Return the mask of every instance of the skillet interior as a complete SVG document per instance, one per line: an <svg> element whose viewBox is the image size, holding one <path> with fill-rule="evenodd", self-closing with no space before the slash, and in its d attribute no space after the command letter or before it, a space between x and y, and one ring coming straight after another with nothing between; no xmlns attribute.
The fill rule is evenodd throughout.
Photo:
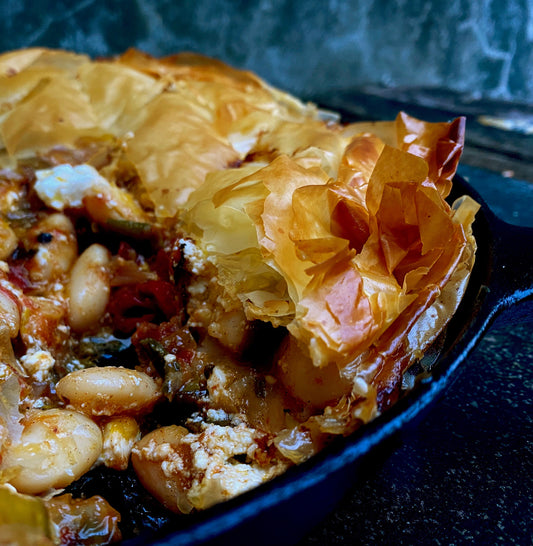
<svg viewBox="0 0 533 546"><path fill-rule="evenodd" d="M400 429L440 396L456 377L465 359L479 341L494 318L502 296L497 290L491 292L495 259L495 231L502 228L501 223L492 213L477 192L463 179L456 176L450 200L467 193L483 205L474 222L474 232L478 245L476 260L467 291L457 312L450 322L443 337L438 343L439 355L429 378L422 381L384 414L349 437L340 438L310 460L258 488L208 510L185 518L171 517L168 524L155 534L147 534L124 542L129 545L150 543L154 544L237 544L253 542L259 544L292 544L333 507L350 485L374 447Z"/></svg>

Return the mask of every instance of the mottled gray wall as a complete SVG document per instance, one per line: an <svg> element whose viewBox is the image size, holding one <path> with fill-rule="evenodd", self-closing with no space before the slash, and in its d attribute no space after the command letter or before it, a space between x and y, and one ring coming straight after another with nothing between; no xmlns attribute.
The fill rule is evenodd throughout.
<svg viewBox="0 0 533 546"><path fill-rule="evenodd" d="M393 86L444 86L474 95L533 103L533 0L464 0L432 1L425 0L369 1L259 0L250 1L210 0L145 0L115 1L91 0L43 2L27 0L1 2L0 33L0 50L39 45L68 48L96 55L119 53L131 45L157 55L183 50L193 50L221 58L237 66L253 69L274 84L308 97L334 88L373 84Z"/></svg>

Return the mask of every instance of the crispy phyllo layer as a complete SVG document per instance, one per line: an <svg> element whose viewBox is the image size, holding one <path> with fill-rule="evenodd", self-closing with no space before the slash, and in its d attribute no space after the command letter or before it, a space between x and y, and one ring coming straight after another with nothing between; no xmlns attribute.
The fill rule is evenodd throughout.
<svg viewBox="0 0 533 546"><path fill-rule="evenodd" d="M0 67L0 82L3 110L1 115L1 143L11 157L20 158L42 153L54 147L78 147L81 139L103 139L111 135L127 143L125 157L133 164L158 215L162 217L173 217L192 191L202 184L207 173L239 163L250 144L263 132L269 132L273 124L310 119L316 115L316 110L271 87L252 74L240 72L212 60L195 55L179 55L157 60L135 51L130 51L115 60L94 62L85 56L67 52L37 49L4 55Z"/></svg>

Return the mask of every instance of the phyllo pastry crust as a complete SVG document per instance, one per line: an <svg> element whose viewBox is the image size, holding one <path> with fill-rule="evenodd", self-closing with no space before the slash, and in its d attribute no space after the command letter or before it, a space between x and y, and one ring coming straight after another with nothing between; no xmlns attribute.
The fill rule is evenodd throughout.
<svg viewBox="0 0 533 546"><path fill-rule="evenodd" d="M337 116L272 87L257 76L192 53L156 59L133 49L114 59L97 60L66 51L30 49L0 55L0 327L2 358L0 366L0 494L23 504L30 515L43 508L46 522L32 529L56 543L88 526L103 544L132 533L124 522L126 506L105 493L82 501L84 475L108 468L134 476L169 510L183 513L202 509L254 487L313 455L335 437L349 434L384 411L415 383L422 358L442 333L461 301L473 266L476 247L471 228L478 206L469 196L447 203L464 142L465 119L430 124L399 112L395 121L345 124Z"/></svg>

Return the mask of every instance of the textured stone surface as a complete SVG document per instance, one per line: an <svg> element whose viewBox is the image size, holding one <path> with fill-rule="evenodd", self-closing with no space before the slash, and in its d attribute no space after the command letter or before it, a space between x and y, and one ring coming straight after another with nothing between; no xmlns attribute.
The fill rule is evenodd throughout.
<svg viewBox="0 0 533 546"><path fill-rule="evenodd" d="M371 83L393 86L439 86L479 95L533 102L533 0L450 0L444 3L425 0L371 1L255 0L251 1L211 0L149 0L111 1L104 0L54 1L7 0L1 2L0 35L0 50L40 45L68 48L98 56L118 53L132 45L157 55L183 50L193 50L218 57L238 66L253 69L273 83L302 95L319 93L342 86L346 88Z"/></svg>

